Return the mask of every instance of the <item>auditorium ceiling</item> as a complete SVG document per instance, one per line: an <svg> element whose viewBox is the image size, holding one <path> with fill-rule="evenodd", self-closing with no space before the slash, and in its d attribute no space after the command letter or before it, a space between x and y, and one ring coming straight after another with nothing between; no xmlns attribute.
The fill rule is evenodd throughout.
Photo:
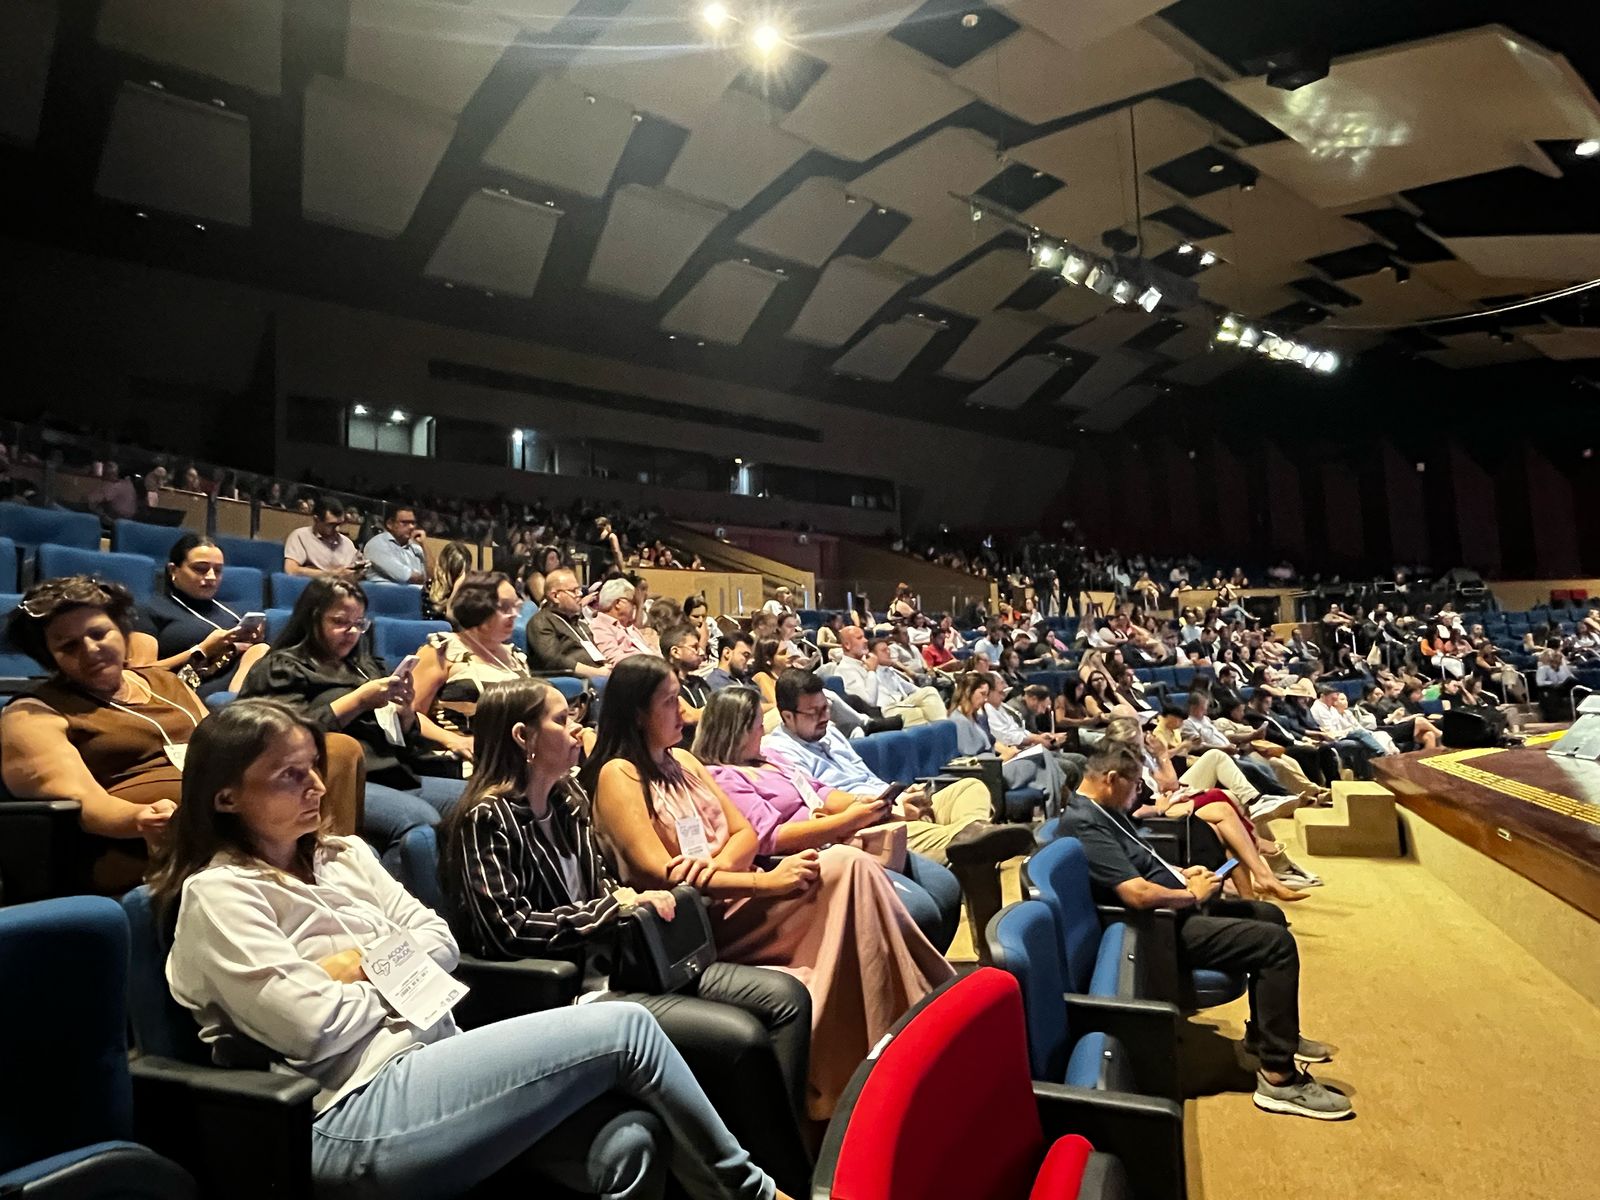
<svg viewBox="0 0 1600 1200"><path fill-rule="evenodd" d="M676 0L8 0L0 9L0 193L9 235L835 401L968 426L1019 420L1040 431L1114 429L1161 397L1223 382L1253 356L1211 345L1217 319L1229 311L1343 356L1401 354L1445 371L1600 357L1600 307L1579 296L1498 315L1427 325L1600 277L1600 155L1600 47L1580 3L1389 0L1262 4L1257 0L996 0L980 3L837 0L725 6L732 18L712 33L699 3ZM1030 231L1107 258L1161 290L1153 311L1124 305L1030 265ZM1289 91L1264 78L1289 53L1332 60L1326 75ZM764 61L748 44L763 20L778 37Z"/></svg>

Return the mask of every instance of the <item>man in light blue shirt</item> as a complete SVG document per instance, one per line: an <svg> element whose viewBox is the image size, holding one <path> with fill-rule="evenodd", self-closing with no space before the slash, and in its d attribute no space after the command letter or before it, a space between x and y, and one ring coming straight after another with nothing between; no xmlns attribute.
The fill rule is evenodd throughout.
<svg viewBox="0 0 1600 1200"><path fill-rule="evenodd" d="M414 509L402 506L390 508L385 520L385 532L376 535L366 543L363 553L370 566L371 575L389 582L404 584L422 584L426 578L426 561L421 542L424 532L418 528Z"/></svg>

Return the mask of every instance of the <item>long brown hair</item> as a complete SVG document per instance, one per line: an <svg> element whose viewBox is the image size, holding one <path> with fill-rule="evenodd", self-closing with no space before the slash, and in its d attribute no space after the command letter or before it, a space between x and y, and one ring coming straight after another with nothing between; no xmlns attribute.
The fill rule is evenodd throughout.
<svg viewBox="0 0 1600 1200"><path fill-rule="evenodd" d="M761 695L750 688L734 687L713 693L702 713L691 750L701 762L709 765L718 764L746 765L739 760L739 751L752 722L761 719Z"/></svg>
<svg viewBox="0 0 1600 1200"><path fill-rule="evenodd" d="M235 813L218 811L214 802L220 793L239 786L248 767L296 728L310 734L315 742L317 773L325 774L325 746L322 731L287 706L275 700L256 698L236 701L203 719L190 738L183 771L180 803L169 825L167 845L150 883L158 907L173 914L187 879L206 868L219 852L227 852L245 862L262 863L243 823ZM296 874L309 875L322 833L320 829L299 839L294 864Z"/></svg>

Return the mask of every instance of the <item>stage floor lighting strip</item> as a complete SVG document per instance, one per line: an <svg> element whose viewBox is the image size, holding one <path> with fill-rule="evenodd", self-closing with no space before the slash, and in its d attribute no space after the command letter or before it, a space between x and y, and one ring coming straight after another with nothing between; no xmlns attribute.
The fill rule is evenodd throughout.
<svg viewBox="0 0 1600 1200"><path fill-rule="evenodd" d="M1600 826L1600 806L1563 796L1539 787L1493 773L1473 765L1470 761L1505 752L1499 748L1476 748L1421 760L1428 766L1453 776L1536 806L1595 825Z"/></svg>

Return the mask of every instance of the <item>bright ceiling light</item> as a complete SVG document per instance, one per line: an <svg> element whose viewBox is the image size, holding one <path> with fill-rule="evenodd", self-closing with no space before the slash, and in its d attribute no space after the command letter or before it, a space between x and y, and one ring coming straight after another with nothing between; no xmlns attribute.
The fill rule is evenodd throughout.
<svg viewBox="0 0 1600 1200"><path fill-rule="evenodd" d="M770 58L784 43L784 35L781 29L768 21L756 26L751 35L751 46L764 58Z"/></svg>
<svg viewBox="0 0 1600 1200"><path fill-rule="evenodd" d="M1231 343L1238 342L1244 326L1239 318L1231 314L1226 316L1221 320L1214 336L1214 340L1218 343Z"/></svg>
<svg viewBox="0 0 1600 1200"><path fill-rule="evenodd" d="M1033 249L1034 259L1034 266L1047 269L1055 267L1058 261L1059 252L1056 246L1046 242L1036 242Z"/></svg>
<svg viewBox="0 0 1600 1200"><path fill-rule="evenodd" d="M1136 293L1133 283L1123 279L1118 279L1113 285L1111 291L1112 298L1116 303L1125 304L1132 302Z"/></svg>
<svg viewBox="0 0 1600 1200"><path fill-rule="evenodd" d="M1105 294L1110 291L1117 281L1111 271L1102 265L1097 264L1088 273L1085 279L1085 284L1090 290L1100 294Z"/></svg>
<svg viewBox="0 0 1600 1200"><path fill-rule="evenodd" d="M1331 351L1323 351L1316 357L1315 361L1310 364L1313 369L1320 373L1330 374L1337 370L1340 364L1339 356Z"/></svg>
<svg viewBox="0 0 1600 1200"><path fill-rule="evenodd" d="M1067 253L1064 257L1060 272L1063 278L1072 283L1077 284L1083 283L1089 271L1089 262L1080 255L1073 253Z"/></svg>
<svg viewBox="0 0 1600 1200"><path fill-rule="evenodd" d="M368 411L364 405L358 403L353 406L352 413L356 416L366 416Z"/></svg>
<svg viewBox="0 0 1600 1200"><path fill-rule="evenodd" d="M1600 153L1600 140L1592 139L1587 139L1578 143L1574 148L1574 154L1580 157L1592 157Z"/></svg>
<svg viewBox="0 0 1600 1200"><path fill-rule="evenodd" d="M1177 248L1177 253L1181 255L1188 255L1194 253L1195 247L1191 244L1186 242L1181 244Z"/></svg>
<svg viewBox="0 0 1600 1200"><path fill-rule="evenodd" d="M1286 356L1290 361L1297 362L1303 362L1311 352L1309 348L1302 344L1296 343L1290 343Z"/></svg>
<svg viewBox="0 0 1600 1200"><path fill-rule="evenodd" d="M395 423L402 423L407 419L405 414L402 410L396 409L391 412L390 416L390 420Z"/></svg>
<svg viewBox="0 0 1600 1200"><path fill-rule="evenodd" d="M1162 297L1162 292L1157 288L1153 286L1147 288L1138 296L1137 301L1138 306L1148 313L1154 311Z"/></svg>
<svg viewBox="0 0 1600 1200"><path fill-rule="evenodd" d="M1261 338L1261 332L1252 326L1245 326L1238 334L1238 343L1241 348L1248 350L1254 348L1259 342Z"/></svg>
<svg viewBox="0 0 1600 1200"><path fill-rule="evenodd" d="M1208 267L1218 261L1218 256L1212 251L1208 250L1203 252L1199 260L1199 266L1204 267Z"/></svg>
<svg viewBox="0 0 1600 1200"><path fill-rule="evenodd" d="M719 31L726 26L733 16L724 4L718 3L708 3L701 9L701 17L706 26L713 31Z"/></svg>

